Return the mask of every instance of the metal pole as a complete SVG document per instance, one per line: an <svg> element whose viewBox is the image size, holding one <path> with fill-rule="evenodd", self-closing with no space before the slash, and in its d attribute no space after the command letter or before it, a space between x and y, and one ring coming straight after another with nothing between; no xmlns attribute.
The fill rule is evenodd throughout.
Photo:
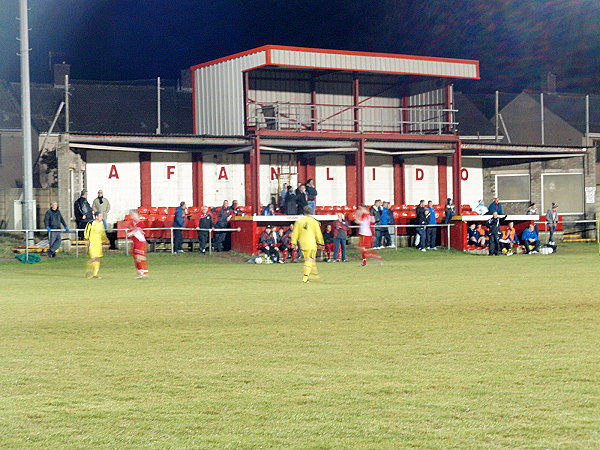
<svg viewBox="0 0 600 450"><path fill-rule="evenodd" d="M129 253L128 252L128 229L125 229L125 254Z"/></svg>
<svg viewBox="0 0 600 450"><path fill-rule="evenodd" d="M161 88L161 81L160 77L157 77L157 123L156 134L161 134L161 92L160 94Z"/></svg>
<svg viewBox="0 0 600 450"><path fill-rule="evenodd" d="M171 226L170 231L170 235L171 249L171 253L174 254L174 242L173 229Z"/></svg>
<svg viewBox="0 0 600 450"><path fill-rule="evenodd" d="M212 231L209 230L209 242L208 240L209 246L209 255L212 255Z"/></svg>
<svg viewBox="0 0 600 450"><path fill-rule="evenodd" d="M28 245L29 241L28 236L28 230L25 230L25 244L26 256L26 260L28 260L29 251L28 250Z"/></svg>
<svg viewBox="0 0 600 450"><path fill-rule="evenodd" d="M495 120L495 142L498 142L499 128L499 122L498 118L499 112L499 92L497 89L495 92L495 116L494 114Z"/></svg>
<svg viewBox="0 0 600 450"><path fill-rule="evenodd" d="M21 113L23 144L23 196L22 207L23 228L28 230L35 227L33 223L33 184L32 161L32 141L31 118L30 91L29 49L28 26L28 11L27 0L20 0L20 59L21 81ZM28 239L28 233L26 233L26 239Z"/></svg>
<svg viewBox="0 0 600 450"><path fill-rule="evenodd" d="M70 132L70 104L69 81L69 75L65 75L65 102L64 100L65 106L65 132L68 133Z"/></svg>
<svg viewBox="0 0 600 450"><path fill-rule="evenodd" d="M76 256L78 259L79 255L79 235L78 233L79 229L75 229L76 243Z"/></svg>
<svg viewBox="0 0 600 450"><path fill-rule="evenodd" d="M590 145L589 134L589 125L590 119L589 112L590 114L589 99L589 95L586 95L586 99L585 97L586 103L586 130L585 128L586 146L589 147Z"/></svg>
<svg viewBox="0 0 600 450"><path fill-rule="evenodd" d="M450 242L450 228L451 224L447 224L447 246L449 251L451 247Z"/></svg>
<svg viewBox="0 0 600 450"><path fill-rule="evenodd" d="M544 119L544 95L542 92L540 95L540 107L541 127L541 144L543 145L545 144L545 140Z"/></svg>

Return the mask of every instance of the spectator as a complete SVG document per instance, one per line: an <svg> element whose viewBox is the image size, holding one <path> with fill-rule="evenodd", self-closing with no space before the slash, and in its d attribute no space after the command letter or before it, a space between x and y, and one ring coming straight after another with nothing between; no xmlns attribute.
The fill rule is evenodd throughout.
<svg viewBox="0 0 600 450"><path fill-rule="evenodd" d="M487 207L484 203L482 199L481 198L478 202L478 204L474 209L475 212L480 215L484 215L488 212L488 208Z"/></svg>
<svg viewBox="0 0 600 450"><path fill-rule="evenodd" d="M390 208L390 202L383 202L380 215L381 235L381 246L391 248L395 247L392 241L391 234L394 234L394 226L393 228L394 221L393 214ZM382 226L387 225L389 226Z"/></svg>
<svg viewBox="0 0 600 450"><path fill-rule="evenodd" d="M94 213L101 212L103 213L103 223L106 231L108 228L107 223L107 219L110 208L110 202L103 195L103 191L99 189L98 193L98 197L93 201L92 205L92 209Z"/></svg>
<svg viewBox="0 0 600 450"><path fill-rule="evenodd" d="M275 214L274 205L272 204L268 204L264 209L262 215L265 216L274 216Z"/></svg>
<svg viewBox="0 0 600 450"><path fill-rule="evenodd" d="M476 229L478 232L484 239L485 241L485 237L489 235L488 234L487 230L482 224L478 224L476 228ZM484 246L486 246L489 244L486 242L484 242Z"/></svg>
<svg viewBox="0 0 600 450"><path fill-rule="evenodd" d="M308 199L306 191L306 186L303 184L301 184L298 189L296 193L296 198L297 212L302 212L307 205L308 207Z"/></svg>
<svg viewBox="0 0 600 450"><path fill-rule="evenodd" d="M242 213L239 207L239 203L237 200L233 200L231 206L230 205L231 215L234 216L241 216L242 214Z"/></svg>
<svg viewBox="0 0 600 450"><path fill-rule="evenodd" d="M454 203L453 204L452 198L447 198L447 202L445 206L445 213L444 224L448 224L456 214L456 211Z"/></svg>
<svg viewBox="0 0 600 450"><path fill-rule="evenodd" d="M539 215L539 212L537 206L535 202L534 202L530 204L529 207L526 212L526 215Z"/></svg>
<svg viewBox="0 0 600 450"><path fill-rule="evenodd" d="M297 250L292 246L291 241L294 225L292 222L289 227L283 234L281 238L281 243L280 247L283 252L283 261L287 262L289 252L291 252L292 259L292 263L297 263ZM288 186L288 189L294 189L290 186Z"/></svg>
<svg viewBox="0 0 600 450"><path fill-rule="evenodd" d="M275 263L279 262L279 253L276 247L276 243L274 238L273 238L271 225L267 225L265 229L261 234L259 241L259 248L267 257L271 262Z"/></svg>
<svg viewBox="0 0 600 450"><path fill-rule="evenodd" d="M61 246L61 232L52 230L60 230L62 225L67 233L70 231L58 207L58 203L54 200L50 205L50 209L47 210L44 219L44 224L48 232L49 249L48 250L48 257L53 259L56 255L56 250Z"/></svg>
<svg viewBox="0 0 600 450"><path fill-rule="evenodd" d="M426 235L427 249L433 250L437 250L436 245L437 234L437 230L435 226L437 223L435 210L432 205L432 201L430 200L426 209L429 213L428 218L428 223L429 227L426 228Z"/></svg>
<svg viewBox="0 0 600 450"><path fill-rule="evenodd" d="M500 220L498 216L498 212L494 211L491 218L487 222L489 233L490 242L489 243L489 255L494 256L498 255L500 251L500 244L499 239L501 234L500 227Z"/></svg>
<svg viewBox="0 0 600 450"><path fill-rule="evenodd" d="M499 216L500 215L503 215L503 209L498 197L496 197L493 202L489 205L488 210L490 213L497 212Z"/></svg>
<svg viewBox="0 0 600 450"><path fill-rule="evenodd" d="M209 233L212 231L206 231L214 228L214 225L212 217L208 211L208 206L203 206L201 210L201 214L199 220L198 229L197 234L198 232L199 249L200 253L205 254L207 245L209 240Z"/></svg>
<svg viewBox="0 0 600 450"><path fill-rule="evenodd" d="M286 215L296 215L297 213L296 193L291 185L288 185L287 190L285 197L285 206L284 210Z"/></svg>
<svg viewBox="0 0 600 450"><path fill-rule="evenodd" d="M538 253L540 245L540 243L537 231L535 230L535 226L532 222L528 227L528 228L523 231L522 236L522 241L524 245L525 251L527 254L531 254Z"/></svg>
<svg viewBox="0 0 600 450"><path fill-rule="evenodd" d="M554 245L554 235L558 222L558 214L557 212L558 204L552 202L551 208L547 211L546 215L547 225L549 229L549 240L548 244Z"/></svg>
<svg viewBox="0 0 600 450"><path fill-rule="evenodd" d="M334 230L334 261L339 263L340 259L340 248L341 250L341 259L343 262L347 262L346 255L346 246L349 228L349 226L343 214L344 213L337 213L338 219L335 221L333 226Z"/></svg>
<svg viewBox="0 0 600 450"><path fill-rule="evenodd" d="M222 207L218 209L216 223L214 228L223 229L227 228L230 221L232 217L231 212L228 201L224 200ZM220 252L224 251L224 244L227 232L225 231L215 231L215 251Z"/></svg>
<svg viewBox="0 0 600 450"><path fill-rule="evenodd" d="M316 201L317 191L314 185L314 181L313 179L309 179L306 183L306 187L307 201L308 205L312 207L313 215L316 210Z"/></svg>
<svg viewBox="0 0 600 450"><path fill-rule="evenodd" d="M481 234L480 230L476 228L476 223L471 223L468 229L468 238L467 245L474 245L478 247L485 247L486 242L485 237Z"/></svg>
<svg viewBox="0 0 600 450"><path fill-rule="evenodd" d="M92 209L90 205L87 200L88 195L87 190L82 190L80 197L74 204L74 211L77 227L78 229L83 230L85 229L86 225L94 220Z"/></svg>
<svg viewBox="0 0 600 450"><path fill-rule="evenodd" d="M415 244L417 248L422 251L426 251L426 231L425 226L427 223L427 217L425 205L425 200L420 200L419 204L416 209L416 225L418 225L416 228L417 237L416 238L417 242Z"/></svg>
<svg viewBox="0 0 600 450"><path fill-rule="evenodd" d="M382 230L379 226L381 224L382 200L377 199L374 203L370 208L369 212L373 218L374 222L375 240L373 248L377 249L381 248L381 244Z"/></svg>
<svg viewBox="0 0 600 450"><path fill-rule="evenodd" d="M175 211L173 226L175 228L185 228L185 217L188 213L187 210L186 203L182 201ZM183 253L182 245L183 241L183 230L179 229L173 229L174 239L174 253Z"/></svg>
<svg viewBox="0 0 600 450"><path fill-rule="evenodd" d="M506 250L507 257L513 255L513 247L519 244L519 240L515 230L513 222L509 222L508 226L502 233L502 237L500 241L502 249L502 253Z"/></svg>
<svg viewBox="0 0 600 450"><path fill-rule="evenodd" d="M280 192L280 197L279 204L282 210L285 210L285 198L287 193L288 187L288 183L283 183L282 188L282 189Z"/></svg>
<svg viewBox="0 0 600 450"><path fill-rule="evenodd" d="M327 224L323 233L324 245L324 250L326 254L326 261L329 262L333 261L332 256L334 248L334 232L331 224Z"/></svg>

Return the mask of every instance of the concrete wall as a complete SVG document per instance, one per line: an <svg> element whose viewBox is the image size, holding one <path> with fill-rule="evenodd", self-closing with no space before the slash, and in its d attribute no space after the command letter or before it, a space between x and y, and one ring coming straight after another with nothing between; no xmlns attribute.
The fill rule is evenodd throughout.
<svg viewBox="0 0 600 450"><path fill-rule="evenodd" d="M58 146L57 152L58 164L58 196L59 206L66 221L69 222L71 227L75 226L73 211L73 203L79 198L80 192L85 186L85 175L86 165L82 155L71 150L66 142L61 142Z"/></svg>

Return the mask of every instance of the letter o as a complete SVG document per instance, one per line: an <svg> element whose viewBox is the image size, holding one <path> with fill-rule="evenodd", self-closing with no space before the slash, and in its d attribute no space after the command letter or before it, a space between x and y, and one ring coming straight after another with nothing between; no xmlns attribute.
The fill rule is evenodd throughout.
<svg viewBox="0 0 600 450"><path fill-rule="evenodd" d="M462 181L464 181L468 180L469 176L469 173L467 169L466 168L462 168L460 172L460 177Z"/></svg>

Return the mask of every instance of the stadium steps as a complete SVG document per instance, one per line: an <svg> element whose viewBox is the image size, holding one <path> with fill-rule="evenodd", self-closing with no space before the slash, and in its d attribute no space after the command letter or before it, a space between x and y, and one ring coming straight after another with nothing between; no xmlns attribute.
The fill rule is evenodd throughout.
<svg viewBox="0 0 600 450"><path fill-rule="evenodd" d="M563 242L568 243L593 242L597 241L595 240L597 239L589 238L582 238L582 234L569 234L568 236L564 236L563 238Z"/></svg>

